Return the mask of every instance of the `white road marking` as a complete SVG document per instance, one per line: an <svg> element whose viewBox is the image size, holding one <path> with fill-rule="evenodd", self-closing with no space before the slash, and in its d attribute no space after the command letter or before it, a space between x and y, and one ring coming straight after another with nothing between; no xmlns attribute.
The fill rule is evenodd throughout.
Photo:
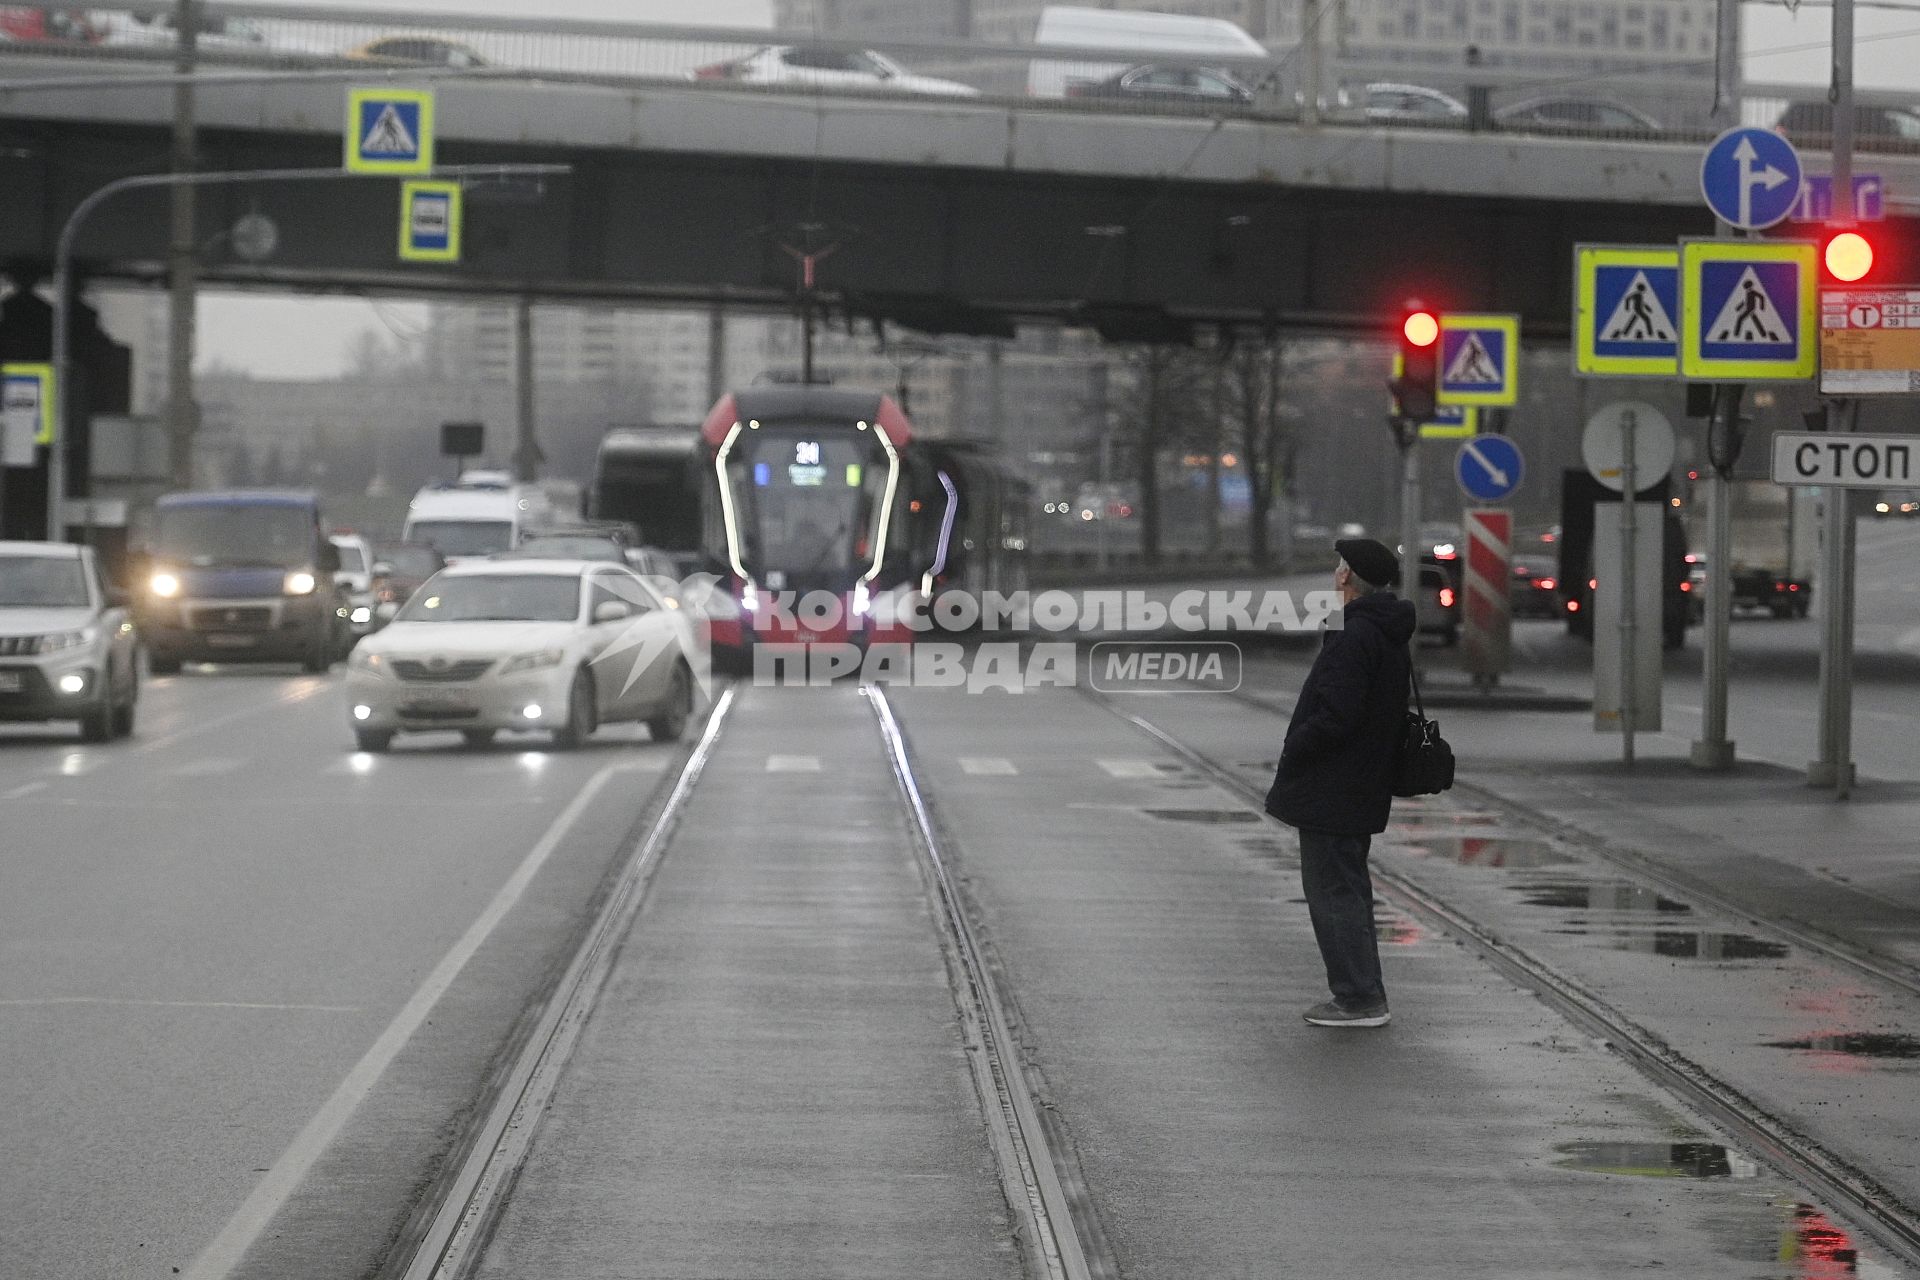
<svg viewBox="0 0 1920 1280"><path fill-rule="evenodd" d="M973 776L1016 776L1018 771L1011 761L1002 758L980 757L959 757L959 763L964 773Z"/></svg>
<svg viewBox="0 0 1920 1280"><path fill-rule="evenodd" d="M421 1026L464 967L515 903L575 822L623 766L609 765L595 774L553 822L479 916L431 972L384 1031L260 1181L218 1235L186 1271L187 1280L219 1280L229 1275L301 1182L393 1060Z"/></svg>
<svg viewBox="0 0 1920 1280"><path fill-rule="evenodd" d="M167 775L175 777L207 777L223 775L237 770L245 763L241 759L213 757L193 761L167 770Z"/></svg>
<svg viewBox="0 0 1920 1280"><path fill-rule="evenodd" d="M19 799L47 788L48 784L45 780L37 780L22 784L0 795L0 799L7 800Z"/></svg>
<svg viewBox="0 0 1920 1280"><path fill-rule="evenodd" d="M267 712L275 711L310 698L328 687L323 679L314 678L296 682L268 702L251 704L226 714L199 721L189 726L159 737L139 739L133 750L144 753L163 749L179 741L221 728L236 721Z"/></svg>
<svg viewBox="0 0 1920 1280"><path fill-rule="evenodd" d="M784 772L821 772L821 764L818 756L810 755L791 755L773 754L767 758L766 771L771 773Z"/></svg>
<svg viewBox="0 0 1920 1280"><path fill-rule="evenodd" d="M1129 779L1158 778L1166 776L1169 771L1159 762L1141 759L1102 759L1097 761L1100 768L1116 779Z"/></svg>
<svg viewBox="0 0 1920 1280"><path fill-rule="evenodd" d="M37 1007L70 1005L251 1010L346 1013L357 1013L362 1011L356 1006L290 1003L141 999L73 996L75 997L0 998L0 1007Z"/></svg>

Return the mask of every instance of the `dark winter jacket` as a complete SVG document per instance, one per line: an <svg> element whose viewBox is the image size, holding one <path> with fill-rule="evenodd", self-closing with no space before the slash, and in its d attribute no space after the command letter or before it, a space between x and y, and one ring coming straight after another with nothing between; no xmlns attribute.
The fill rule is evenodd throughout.
<svg viewBox="0 0 1920 1280"><path fill-rule="evenodd" d="M1395 758L1403 737L1409 700L1410 642L1417 624L1414 604L1385 592L1359 597L1344 608L1344 628L1325 632L1323 644L1299 694L1266 806L1269 813L1294 827L1350 835L1368 835L1383 831L1388 823Z"/></svg>

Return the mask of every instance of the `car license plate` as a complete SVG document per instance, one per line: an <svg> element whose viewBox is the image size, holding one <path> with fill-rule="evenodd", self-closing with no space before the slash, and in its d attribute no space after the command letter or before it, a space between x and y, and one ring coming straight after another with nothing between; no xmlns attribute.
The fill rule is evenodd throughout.
<svg viewBox="0 0 1920 1280"><path fill-rule="evenodd" d="M239 649L253 647L259 638L253 635L216 633L206 636L207 643L213 648L228 649Z"/></svg>
<svg viewBox="0 0 1920 1280"><path fill-rule="evenodd" d="M21 672L11 671L0 671L0 692L9 693L16 693L24 690L24 677Z"/></svg>
<svg viewBox="0 0 1920 1280"><path fill-rule="evenodd" d="M413 695L408 702L408 707L428 711L468 710L473 704L471 698L459 693L422 693Z"/></svg>

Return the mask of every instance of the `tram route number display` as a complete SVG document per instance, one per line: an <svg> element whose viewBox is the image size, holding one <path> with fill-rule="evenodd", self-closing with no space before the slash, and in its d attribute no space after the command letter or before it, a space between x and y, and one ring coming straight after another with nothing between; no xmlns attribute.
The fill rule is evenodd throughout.
<svg viewBox="0 0 1920 1280"><path fill-rule="evenodd" d="M1839 435L1824 433L1780 433L1773 437L1772 478L1776 484L1849 488L1897 488L1913 486L1920 469L1915 459L1920 452L1920 435Z"/></svg>

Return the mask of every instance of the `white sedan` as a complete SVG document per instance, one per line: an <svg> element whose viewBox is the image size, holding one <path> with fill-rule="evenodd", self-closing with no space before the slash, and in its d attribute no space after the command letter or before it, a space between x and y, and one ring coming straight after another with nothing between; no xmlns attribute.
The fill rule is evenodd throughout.
<svg viewBox="0 0 1920 1280"><path fill-rule="evenodd" d="M746 57L699 68L692 73L693 78L706 81L803 86L840 90L896 92L955 97L980 95L978 90L961 82L914 74L877 51L806 45L768 46Z"/></svg>
<svg viewBox="0 0 1920 1280"><path fill-rule="evenodd" d="M684 613L623 565L555 560L474 560L448 566L419 588L385 629L360 641L348 659L346 690L350 726L361 751L384 751L401 731L458 730L470 745L485 745L500 729L549 730L557 748L576 748L603 722L642 721L656 741L678 739L694 709L694 639Z"/></svg>

